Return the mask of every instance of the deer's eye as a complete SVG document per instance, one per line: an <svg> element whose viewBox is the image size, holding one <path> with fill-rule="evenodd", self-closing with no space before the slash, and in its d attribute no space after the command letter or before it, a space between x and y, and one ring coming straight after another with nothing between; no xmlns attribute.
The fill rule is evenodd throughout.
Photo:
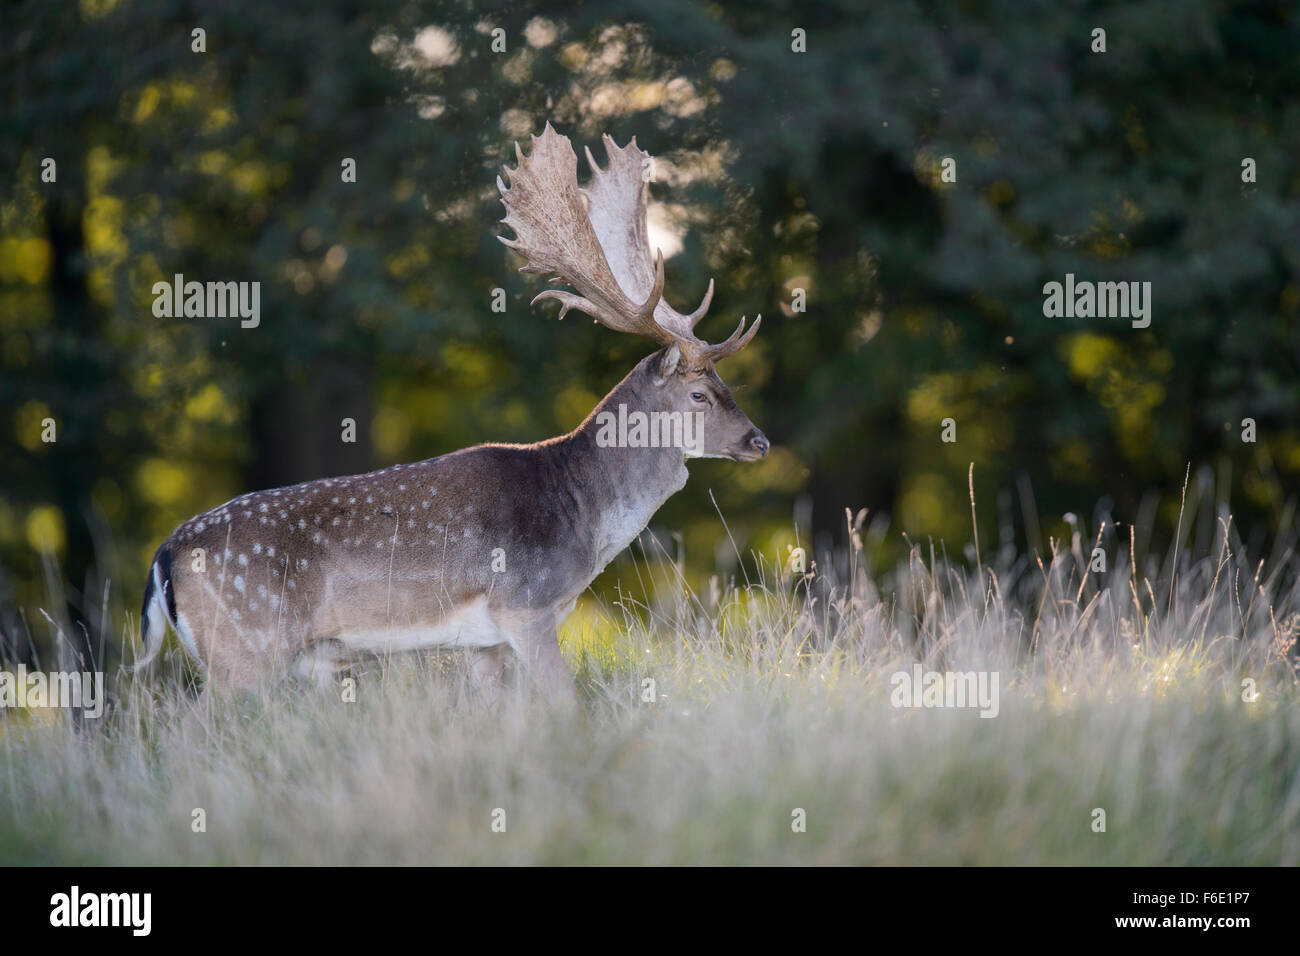
<svg viewBox="0 0 1300 956"><path fill-rule="evenodd" d="M702 403L706 401L706 397L704 393L696 391L691 393L691 399L697 402Z"/></svg>

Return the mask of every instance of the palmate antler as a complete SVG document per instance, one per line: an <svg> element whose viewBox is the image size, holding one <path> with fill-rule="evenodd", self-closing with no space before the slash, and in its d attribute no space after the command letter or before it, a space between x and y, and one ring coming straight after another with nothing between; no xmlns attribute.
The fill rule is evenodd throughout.
<svg viewBox="0 0 1300 956"><path fill-rule="evenodd" d="M517 167L504 169L510 185L497 181L507 215L502 221L514 231L516 239L499 238L526 258L525 273L550 273L577 291L546 290L532 301L550 298L561 302L561 318L571 309L580 310L612 329L643 335L665 345L677 343L686 367L700 368L735 353L749 343L761 323L761 316L745 331L745 318L726 341L712 345L696 337L692 330L707 311L713 294L713 280L698 308L687 316L675 311L663 298L664 272L661 251L651 256L646 222L648 186L644 172L649 155L637 147L635 139L620 149L608 134L603 137L609 167L602 170L587 149L586 154L593 178L585 191L577 183L577 159L568 139L547 124L541 136L532 137L532 152L526 157L516 142Z"/></svg>

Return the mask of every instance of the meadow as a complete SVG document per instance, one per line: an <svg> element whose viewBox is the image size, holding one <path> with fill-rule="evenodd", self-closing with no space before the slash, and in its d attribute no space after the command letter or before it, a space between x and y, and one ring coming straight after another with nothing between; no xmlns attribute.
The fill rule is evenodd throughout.
<svg viewBox="0 0 1300 956"><path fill-rule="evenodd" d="M1300 864L1300 727L1295 662L1300 617L1290 552L1268 567L1245 563L1226 515L1215 548L1197 561L1179 544L1137 573L1120 545L1108 572L1090 572L1091 550L1078 534L1042 558L914 546L907 561L880 573L869 567L861 519L846 514L846 547L792 572L790 560L759 562L754 575L689 587L680 564L651 542L632 561L632 596L582 602L560 635L583 699L580 712L565 712L521 687L480 687L457 655L406 657L357 666L351 684L320 688L277 682L235 700L196 694L193 668L173 645L151 672L115 674L113 704L101 720L77 722L56 711L8 712L0 722L0 864L1157 864ZM892 677L919 662L926 670L997 672L1000 699L995 718L983 718L975 708L894 707Z"/></svg>

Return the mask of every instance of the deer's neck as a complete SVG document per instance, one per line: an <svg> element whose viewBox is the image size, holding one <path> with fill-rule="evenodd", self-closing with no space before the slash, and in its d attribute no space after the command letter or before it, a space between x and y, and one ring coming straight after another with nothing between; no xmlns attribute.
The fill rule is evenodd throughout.
<svg viewBox="0 0 1300 956"><path fill-rule="evenodd" d="M622 441L609 445L611 431L620 438L622 429L608 427L637 411L647 416L658 409L657 390L649 370L653 355L639 365L607 395L579 427L553 444L553 450L573 498L578 518L590 531L601 568L632 542L666 500L686 485L688 474L682 447L636 447Z"/></svg>

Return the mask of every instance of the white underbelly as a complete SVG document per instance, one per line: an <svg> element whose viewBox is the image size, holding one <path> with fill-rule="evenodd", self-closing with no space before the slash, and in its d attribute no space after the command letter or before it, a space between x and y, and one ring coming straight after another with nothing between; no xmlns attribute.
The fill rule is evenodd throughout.
<svg viewBox="0 0 1300 956"><path fill-rule="evenodd" d="M336 638L351 650L370 653L397 652L437 647L488 647L510 642L507 636L492 620L488 612L486 597L450 611L436 622L394 622L386 626L363 629L344 629Z"/></svg>

